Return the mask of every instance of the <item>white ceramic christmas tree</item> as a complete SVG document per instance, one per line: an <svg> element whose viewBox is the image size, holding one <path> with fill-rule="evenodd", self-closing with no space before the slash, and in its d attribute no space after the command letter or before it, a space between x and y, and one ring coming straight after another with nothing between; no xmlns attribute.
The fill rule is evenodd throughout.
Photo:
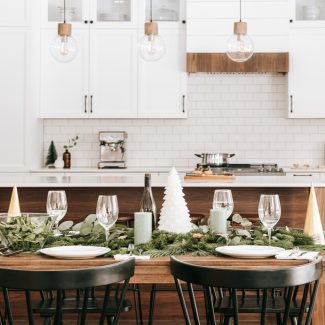
<svg viewBox="0 0 325 325"><path fill-rule="evenodd" d="M187 204L184 198L183 187L182 187L180 178L174 166L169 173L167 184L165 188L165 192L164 201L160 214L159 223L158 229L161 230L176 233L187 233L193 229L193 225L191 222L189 211L187 207Z"/></svg>

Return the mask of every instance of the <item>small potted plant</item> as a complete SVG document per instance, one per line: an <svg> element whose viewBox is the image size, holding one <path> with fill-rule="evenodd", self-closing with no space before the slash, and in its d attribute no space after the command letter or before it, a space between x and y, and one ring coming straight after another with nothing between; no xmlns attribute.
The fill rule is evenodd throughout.
<svg viewBox="0 0 325 325"><path fill-rule="evenodd" d="M69 139L67 144L62 147L66 150L65 151L63 154L64 167L62 168L71 168L71 154L69 151L69 150L77 145L77 142L79 138L79 136L74 136L76 137L72 138Z"/></svg>

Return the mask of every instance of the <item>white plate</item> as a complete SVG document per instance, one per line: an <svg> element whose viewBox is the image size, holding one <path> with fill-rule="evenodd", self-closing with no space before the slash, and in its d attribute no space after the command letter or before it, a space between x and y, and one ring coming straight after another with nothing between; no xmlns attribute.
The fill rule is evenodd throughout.
<svg viewBox="0 0 325 325"><path fill-rule="evenodd" d="M240 245L236 246L225 246L216 248L216 252L233 257L242 258L265 258L274 256L280 252L285 250L282 248L270 246L264 246L244 245Z"/></svg>
<svg viewBox="0 0 325 325"><path fill-rule="evenodd" d="M42 249L39 251L42 253L49 256L64 259L85 259L94 258L98 256L103 255L109 252L110 248L103 247L89 246L60 246L58 247L54 247Z"/></svg>

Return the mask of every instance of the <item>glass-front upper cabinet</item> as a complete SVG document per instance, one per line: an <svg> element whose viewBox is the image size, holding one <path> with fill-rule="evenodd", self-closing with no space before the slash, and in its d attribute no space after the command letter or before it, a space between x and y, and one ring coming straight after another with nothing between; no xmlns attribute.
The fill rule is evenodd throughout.
<svg viewBox="0 0 325 325"><path fill-rule="evenodd" d="M325 20L325 0L291 0L291 10L293 14L292 20L299 23L299 24L310 23L313 25L324 24Z"/></svg>
<svg viewBox="0 0 325 325"><path fill-rule="evenodd" d="M96 27L96 25L101 26L105 25L107 27L136 27L135 25L137 21L138 12L137 7L137 2L143 0L65 0L66 2L65 16L67 21L72 23L79 27L86 26L90 24ZM64 17L64 0L41 0L42 8L43 24L55 26L59 21L63 21Z"/></svg>
<svg viewBox="0 0 325 325"><path fill-rule="evenodd" d="M148 21L152 20L160 23L162 27L173 27L178 26L179 23L185 22L185 0L142 0L146 7L140 12L144 12L144 17L141 17L142 20Z"/></svg>

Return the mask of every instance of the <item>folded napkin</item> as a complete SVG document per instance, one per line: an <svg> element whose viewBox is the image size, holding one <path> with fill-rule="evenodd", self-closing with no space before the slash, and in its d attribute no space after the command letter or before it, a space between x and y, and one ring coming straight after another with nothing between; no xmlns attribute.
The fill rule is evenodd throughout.
<svg viewBox="0 0 325 325"><path fill-rule="evenodd" d="M284 250L286 251L282 251L275 256L277 260L278 259L295 260L307 260L312 261L318 257L319 253L319 252L306 251L298 250Z"/></svg>
<svg viewBox="0 0 325 325"><path fill-rule="evenodd" d="M149 260L150 258L150 256L148 255L136 255L120 254L116 254L115 256L114 254L114 259L120 261L126 260L131 257L135 258L137 260Z"/></svg>

